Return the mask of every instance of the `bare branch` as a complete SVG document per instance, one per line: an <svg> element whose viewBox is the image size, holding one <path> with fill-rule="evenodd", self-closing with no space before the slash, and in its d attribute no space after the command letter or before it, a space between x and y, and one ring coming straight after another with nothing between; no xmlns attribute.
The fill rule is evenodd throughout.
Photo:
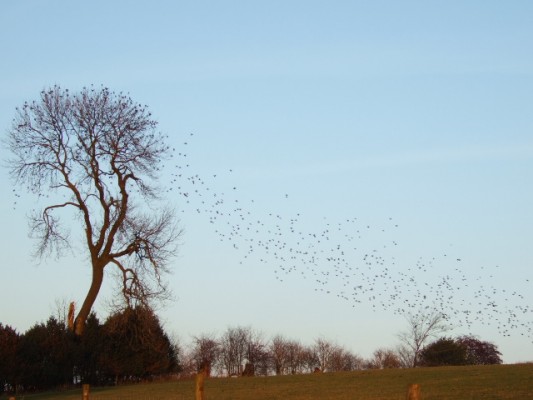
<svg viewBox="0 0 533 400"><path fill-rule="evenodd" d="M447 322L445 315L439 312L424 312L422 311L415 314L408 314L406 317L408 324L408 330L400 333L398 337L404 345L400 348L403 360L410 360L413 368L418 365L418 359L424 344L431 337L435 337L451 329Z"/></svg>

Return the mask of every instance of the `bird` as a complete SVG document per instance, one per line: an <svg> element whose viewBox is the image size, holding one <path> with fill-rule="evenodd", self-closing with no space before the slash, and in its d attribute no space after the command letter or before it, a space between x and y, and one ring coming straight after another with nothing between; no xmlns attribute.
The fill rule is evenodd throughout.
<svg viewBox="0 0 533 400"><path fill-rule="evenodd" d="M349 302L355 310L366 304L382 312L402 315L413 310L433 309L442 313L457 326L471 327L476 324L494 324L503 335L515 332L526 335L533 341L533 322L530 317L533 309L526 294L504 287L495 274L499 266L465 266L468 261L463 255L454 254L453 247L447 244L445 250L429 256L406 254L402 239L402 227L406 224L387 214L381 221L366 222L363 215L346 215L336 220L327 215L309 217L301 210L284 211L273 209L248 195L239 185L231 183L235 168L227 168L202 174L193 173L194 166L182 149L178 154L178 163L170 185L178 188L176 201L184 211L206 220L220 242L239 255L239 264L251 267L271 268L275 279L281 284L286 284L289 274L314 282L317 296L333 296L343 302ZM283 191L281 197L289 198L291 194Z"/></svg>

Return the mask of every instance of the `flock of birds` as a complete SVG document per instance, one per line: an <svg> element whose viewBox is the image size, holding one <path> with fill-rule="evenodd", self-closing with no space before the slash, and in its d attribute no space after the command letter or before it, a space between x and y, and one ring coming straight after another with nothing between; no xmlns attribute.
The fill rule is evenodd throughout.
<svg viewBox="0 0 533 400"><path fill-rule="evenodd" d="M317 292L335 296L356 306L361 303L369 303L374 309L405 315L426 312L441 312L452 326L471 327L478 324L495 326L502 336L524 335L533 341L533 309L528 302L532 297L516 290L503 288L498 281L498 267L473 267L465 264L461 258L444 253L430 258L419 257L405 261L400 243L401 229L392 217L386 217L381 227L372 226L355 217L334 221L327 218L313 222L298 213L283 216L280 212L268 211L252 199L245 199L235 185L222 190L215 190L220 181L219 176L231 174L232 170L210 174L206 178L194 173L186 153L177 153L178 159L168 188L180 197L178 204L182 212L197 215L207 220L220 241L226 243L239 254L240 263L263 264L273 269L277 279L282 282L290 275L296 275L312 282ZM280 200L289 199L289 194L280 194Z"/></svg>

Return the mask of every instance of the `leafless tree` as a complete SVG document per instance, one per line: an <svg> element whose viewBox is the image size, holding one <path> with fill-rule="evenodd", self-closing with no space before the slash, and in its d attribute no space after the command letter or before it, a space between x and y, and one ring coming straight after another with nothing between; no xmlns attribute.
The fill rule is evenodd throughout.
<svg viewBox="0 0 533 400"><path fill-rule="evenodd" d="M313 372L316 368L320 368L320 361L316 351L315 346L306 346L302 348L301 358L302 364L302 368L304 372Z"/></svg>
<svg viewBox="0 0 533 400"><path fill-rule="evenodd" d="M351 371L355 370L362 369L364 362L362 358L354 354L350 351L342 346L338 345L334 345L330 358L330 364L329 371Z"/></svg>
<svg viewBox="0 0 533 400"><path fill-rule="evenodd" d="M435 312L426 313L424 312L419 312L415 314L408 314L406 317L408 324L408 330L400 333L398 336L401 342L398 352L401 362L406 363L410 363L411 367L418 367L419 356L424 344L428 338L435 337L451 329L446 321L446 317L443 313Z"/></svg>
<svg viewBox="0 0 533 400"><path fill-rule="evenodd" d="M266 342L263 337L261 332L250 329L248 329L247 345L246 358L246 362L252 366L251 372L255 375L267 375L268 373L269 355Z"/></svg>
<svg viewBox="0 0 533 400"><path fill-rule="evenodd" d="M276 375L281 375L287 373L285 372L288 368L289 360L289 341L280 335L276 335L271 341L269 347L270 358L272 367Z"/></svg>
<svg viewBox="0 0 533 400"><path fill-rule="evenodd" d="M220 347L216 338L211 335L201 335L193 338L194 346L192 356L195 361L197 372L202 369L206 372L206 376L209 377L212 369L215 365L218 359L220 351Z"/></svg>
<svg viewBox="0 0 533 400"><path fill-rule="evenodd" d="M380 348L375 350L373 354L373 359L369 360L368 367L374 369L400 368L402 364L397 352L391 349L384 348Z"/></svg>
<svg viewBox="0 0 533 400"><path fill-rule="evenodd" d="M316 339L314 344L312 348L315 354L318 361L318 366L322 372L331 371L332 367L332 358L338 346L335 344L321 337Z"/></svg>
<svg viewBox="0 0 533 400"><path fill-rule="evenodd" d="M364 369L364 365L365 361L361 356L349 352L345 354L344 355L344 370L351 371L359 370Z"/></svg>
<svg viewBox="0 0 533 400"><path fill-rule="evenodd" d="M31 236L38 238L35 255L41 257L55 253L60 256L65 248L71 246L70 233L67 224L77 220L92 270L92 280L86 297L76 316L74 330L81 336L87 318L102 286L105 266L111 265L119 269L122 295L128 304L139 302L145 304L168 293L161 276L168 271L168 260L175 255L179 235L174 212L160 203L157 179L163 161L171 155L172 150L165 144L166 138L156 131L157 122L153 120L146 107L135 103L126 95L112 92L106 88L85 88L76 94L56 86L41 92L40 99L18 108L6 141L13 156L8 162L12 179L46 203L32 213L30 227Z"/></svg>
<svg viewBox="0 0 533 400"><path fill-rule="evenodd" d="M248 346L248 340L250 333L250 328L238 327L229 327L220 339L220 355L221 363L228 376L239 376L242 374L247 354Z"/></svg>
<svg viewBox="0 0 533 400"><path fill-rule="evenodd" d="M287 344L287 360L290 374L302 373L305 366L304 357L305 349L303 345L299 341L295 340L290 340Z"/></svg>
<svg viewBox="0 0 533 400"><path fill-rule="evenodd" d="M335 372L347 370L346 357L350 352L341 346L337 345L333 347L330 357L329 367L329 371Z"/></svg>

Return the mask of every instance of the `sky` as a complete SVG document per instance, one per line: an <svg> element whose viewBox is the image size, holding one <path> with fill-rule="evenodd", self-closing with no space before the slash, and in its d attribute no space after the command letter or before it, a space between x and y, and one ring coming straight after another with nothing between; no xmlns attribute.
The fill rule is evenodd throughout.
<svg viewBox="0 0 533 400"><path fill-rule="evenodd" d="M166 330L187 343L194 335L223 333L228 327L249 326L269 338L278 333L309 345L320 336L369 358L375 349L399 345L398 333L407 329L405 315L410 311L436 309L449 315L450 335L473 334L498 346L505 362L533 361L533 256L530 249L533 238L533 118L533 4L529 1L218 1L5 1L0 6L0 134L6 137L17 107L38 97L41 90L56 84L74 91L91 84L130 94L135 101L147 105L171 144L184 155L181 181L175 181L176 166L167 166L160 179L170 187L165 197L178 211L183 235L167 281L175 298L158 312ZM90 267L81 243L61 259L35 260L26 217L36 201L30 194L15 192L6 167L9 151L0 147L2 193L0 322L23 332L56 312L61 302L82 302L90 281ZM114 288L109 275L95 309L103 319Z"/></svg>

